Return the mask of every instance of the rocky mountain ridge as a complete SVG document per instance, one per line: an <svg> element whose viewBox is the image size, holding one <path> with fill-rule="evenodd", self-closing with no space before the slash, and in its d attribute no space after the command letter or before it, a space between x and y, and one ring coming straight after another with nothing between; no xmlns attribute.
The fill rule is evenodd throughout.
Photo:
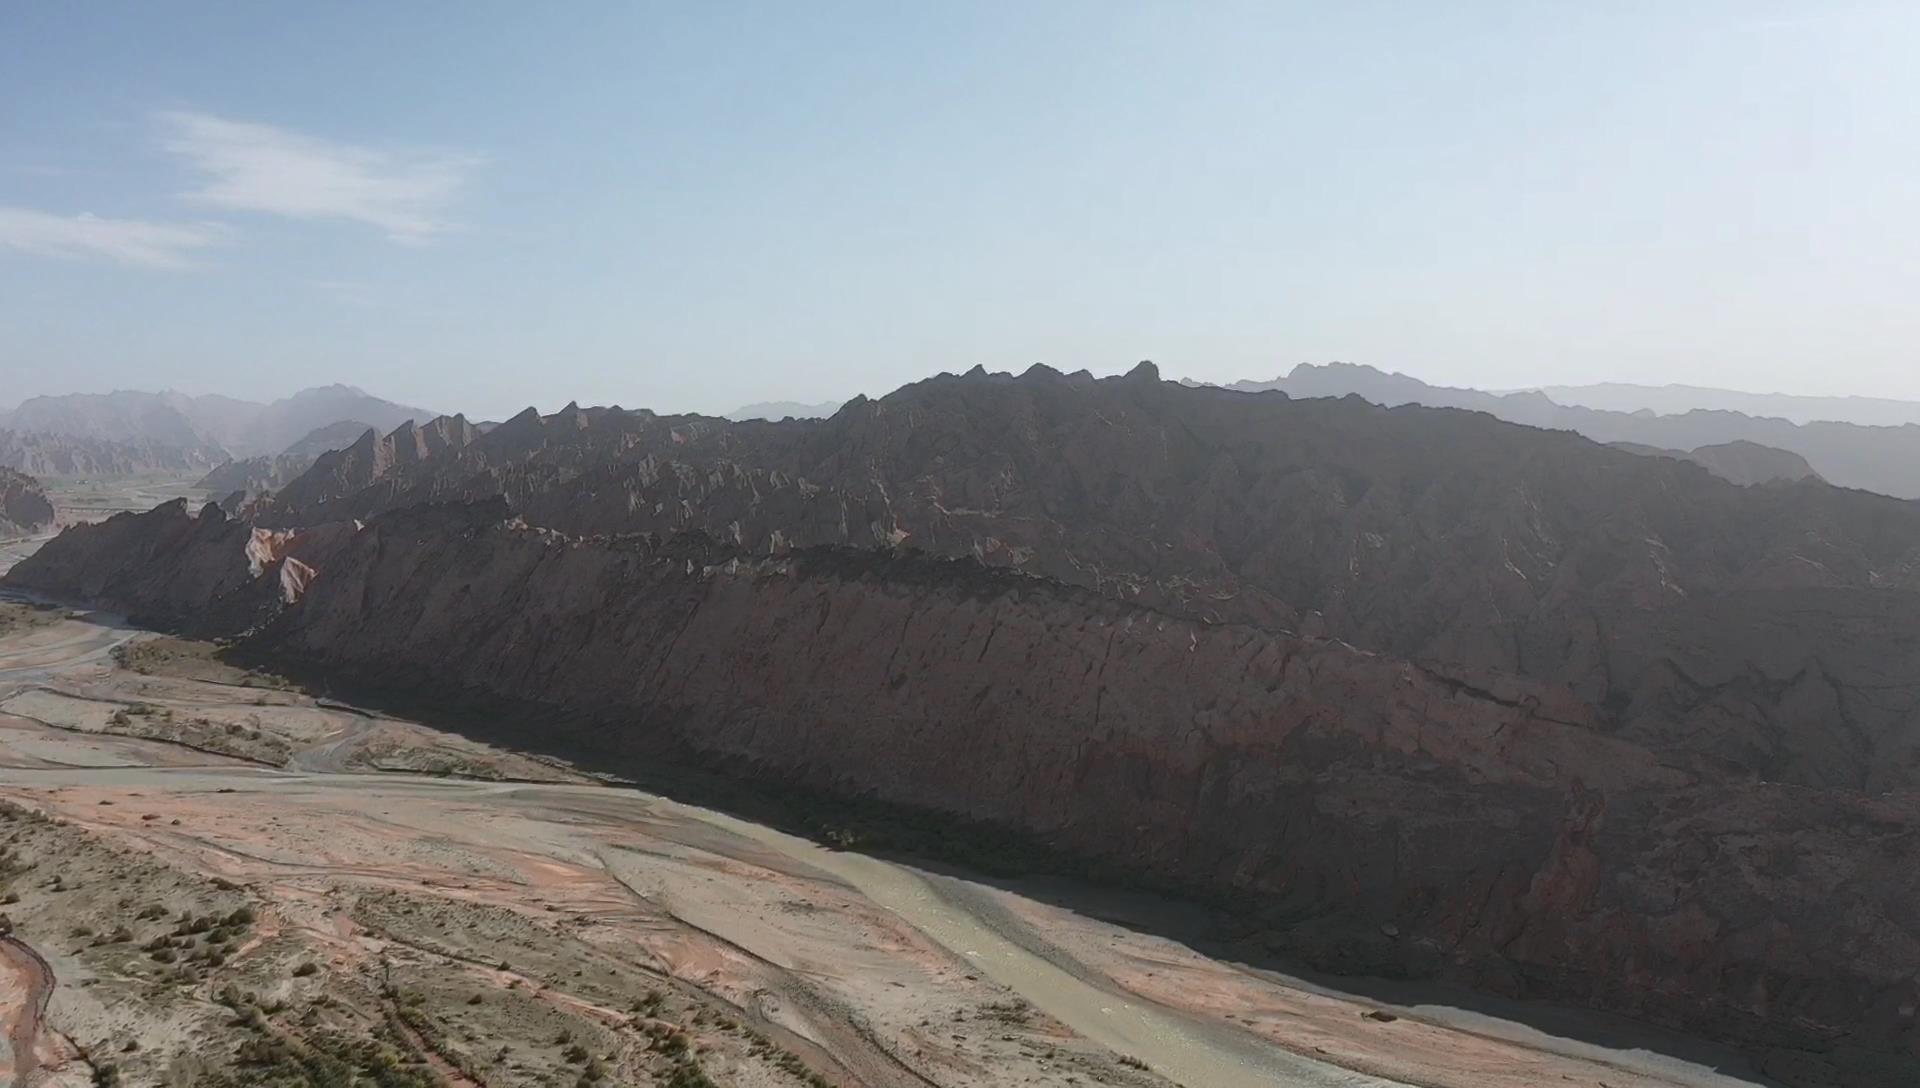
<svg viewBox="0 0 1920 1088"><path fill-rule="evenodd" d="M1920 506L1814 481L1740 488L1686 461L1637 455L1467 412L1181 387L1144 365L1122 379L1054 373L941 375L815 421L743 422L594 408L523 414L483 433L457 416L361 438L256 507L258 523L170 508L67 532L8 579L241 641L246 650L371 688L411 686L573 715L577 740L615 763L668 745L743 771L1005 825L1085 856L1135 863L1154 882L1242 898L1274 949L1335 969L1453 978L1505 993L1577 1001L1745 1041L1917 1068L1920 942L1912 917L1920 767Z"/></svg>
<svg viewBox="0 0 1920 1088"><path fill-rule="evenodd" d="M277 455L315 430L345 420L362 420L384 432L409 419L425 421L435 413L386 401L351 386L333 385L304 390L271 403L258 403L215 394L192 396L173 392L153 393L133 391L34 397L9 412L0 412L0 428L27 434L177 450L189 465L216 465L225 460Z"/></svg>
<svg viewBox="0 0 1920 1088"><path fill-rule="evenodd" d="M250 652L340 683L472 699L563 715L573 739L613 768L675 749L766 776L1002 825L1188 893L1237 897L1266 947L1329 969L1453 979L1511 995L1577 1001L1766 1048L1815 1052L1845 1068L1918 1055L1911 1016L1920 952L1903 905L1919 890L1920 798L1772 784L1621 733L1569 691L1508 676L1449 674L1326 639L1173 615L1008 570L867 549L801 549L770 558L697 534L583 539L525 525L492 503L417 506L284 539L257 576L245 561L258 533L210 508L196 519L179 504L75 530L9 574L9 583L88 598L205 635L237 636ZM297 562L317 572L292 605L272 564Z"/></svg>
<svg viewBox="0 0 1920 1088"><path fill-rule="evenodd" d="M809 546L905 547L1017 569L1180 614L1338 637L1363 648L1452 667L1491 669L1568 686L1630 733L1719 737L1716 757L1775 780L1863 786L1920 779L1920 743L1908 728L1920 691L1887 688L1876 678L1920 669L1902 644L1861 634L1859 609L1890 615L1920 584L1920 507L1806 481L1760 489L1735 488L1691 464L1606 450L1572 434L1547 433L1454 412L1178 388L1147 372L1105 381L1036 369L1019 378L981 373L929 379L877 401L856 400L830 420L746 423L573 407L548 418L529 411L484 436L457 419L356 445L261 505L261 523L284 528L367 517L424 502L502 499L528 522L576 535L703 531L758 555Z"/></svg>

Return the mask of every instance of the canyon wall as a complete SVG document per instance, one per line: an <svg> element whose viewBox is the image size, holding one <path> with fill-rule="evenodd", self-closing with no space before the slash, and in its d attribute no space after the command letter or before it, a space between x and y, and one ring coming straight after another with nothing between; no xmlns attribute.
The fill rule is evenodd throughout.
<svg viewBox="0 0 1920 1088"><path fill-rule="evenodd" d="M759 555L705 536L581 538L524 525L500 502L420 506L311 533L274 550L256 578L246 561L254 530L213 510L195 519L176 504L67 534L15 569L7 582L98 601L204 634L237 635L246 651L346 683L537 710L563 711L613 765L686 750L751 775L988 822L1169 887L1234 901L1274 950L1327 968L1455 979L1506 994L1580 1002L1759 1046L1876 1052L1890 1061L1915 1060L1920 953L1911 905L1920 893L1920 798L1764 782L1653 738L1629 736L1569 690L1494 671L1436 670L1327 639L1175 615L971 562L832 548ZM317 572L296 605L283 598L274 562L293 553Z"/></svg>

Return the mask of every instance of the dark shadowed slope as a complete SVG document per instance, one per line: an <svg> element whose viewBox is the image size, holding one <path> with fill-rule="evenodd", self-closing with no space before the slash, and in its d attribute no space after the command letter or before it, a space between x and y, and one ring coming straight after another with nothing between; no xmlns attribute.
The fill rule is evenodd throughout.
<svg viewBox="0 0 1920 1088"><path fill-rule="evenodd" d="M0 537L30 534L50 528L55 520L55 509L38 482L30 477L6 468L0 468Z"/></svg>

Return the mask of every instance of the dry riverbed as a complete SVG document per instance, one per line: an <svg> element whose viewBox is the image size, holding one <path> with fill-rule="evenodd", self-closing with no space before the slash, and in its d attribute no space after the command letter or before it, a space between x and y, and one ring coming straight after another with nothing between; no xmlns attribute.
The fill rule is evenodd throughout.
<svg viewBox="0 0 1920 1088"><path fill-rule="evenodd" d="M1455 1023L1441 1010L1392 1006L1306 987L990 885L819 845L708 810L600 783L572 768L309 697L272 679L230 669L201 646L134 631L106 617L0 602L0 898L10 936L0 949L0 1086L393 1084L550 1085L1131 1086L1583 1086L1724 1088L1749 1082L1637 1051L1598 1051L1497 1023Z"/></svg>

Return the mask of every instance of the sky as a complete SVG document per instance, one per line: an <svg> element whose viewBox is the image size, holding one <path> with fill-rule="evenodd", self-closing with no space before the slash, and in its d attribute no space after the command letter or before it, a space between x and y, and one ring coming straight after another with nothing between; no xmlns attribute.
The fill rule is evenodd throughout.
<svg viewBox="0 0 1920 1088"><path fill-rule="evenodd" d="M1920 398L1920 65L1920 4L1825 2L1205 3L682 3L97 3L0 5L0 407L36 394L167 388L265 399L339 380L405 403L485 417L570 401L713 412L751 401L874 395L941 370L1055 368L1113 374L1149 357L1170 377L1269 378L1301 362L1357 361L1447 384L1496 388L1608 380Z"/></svg>

